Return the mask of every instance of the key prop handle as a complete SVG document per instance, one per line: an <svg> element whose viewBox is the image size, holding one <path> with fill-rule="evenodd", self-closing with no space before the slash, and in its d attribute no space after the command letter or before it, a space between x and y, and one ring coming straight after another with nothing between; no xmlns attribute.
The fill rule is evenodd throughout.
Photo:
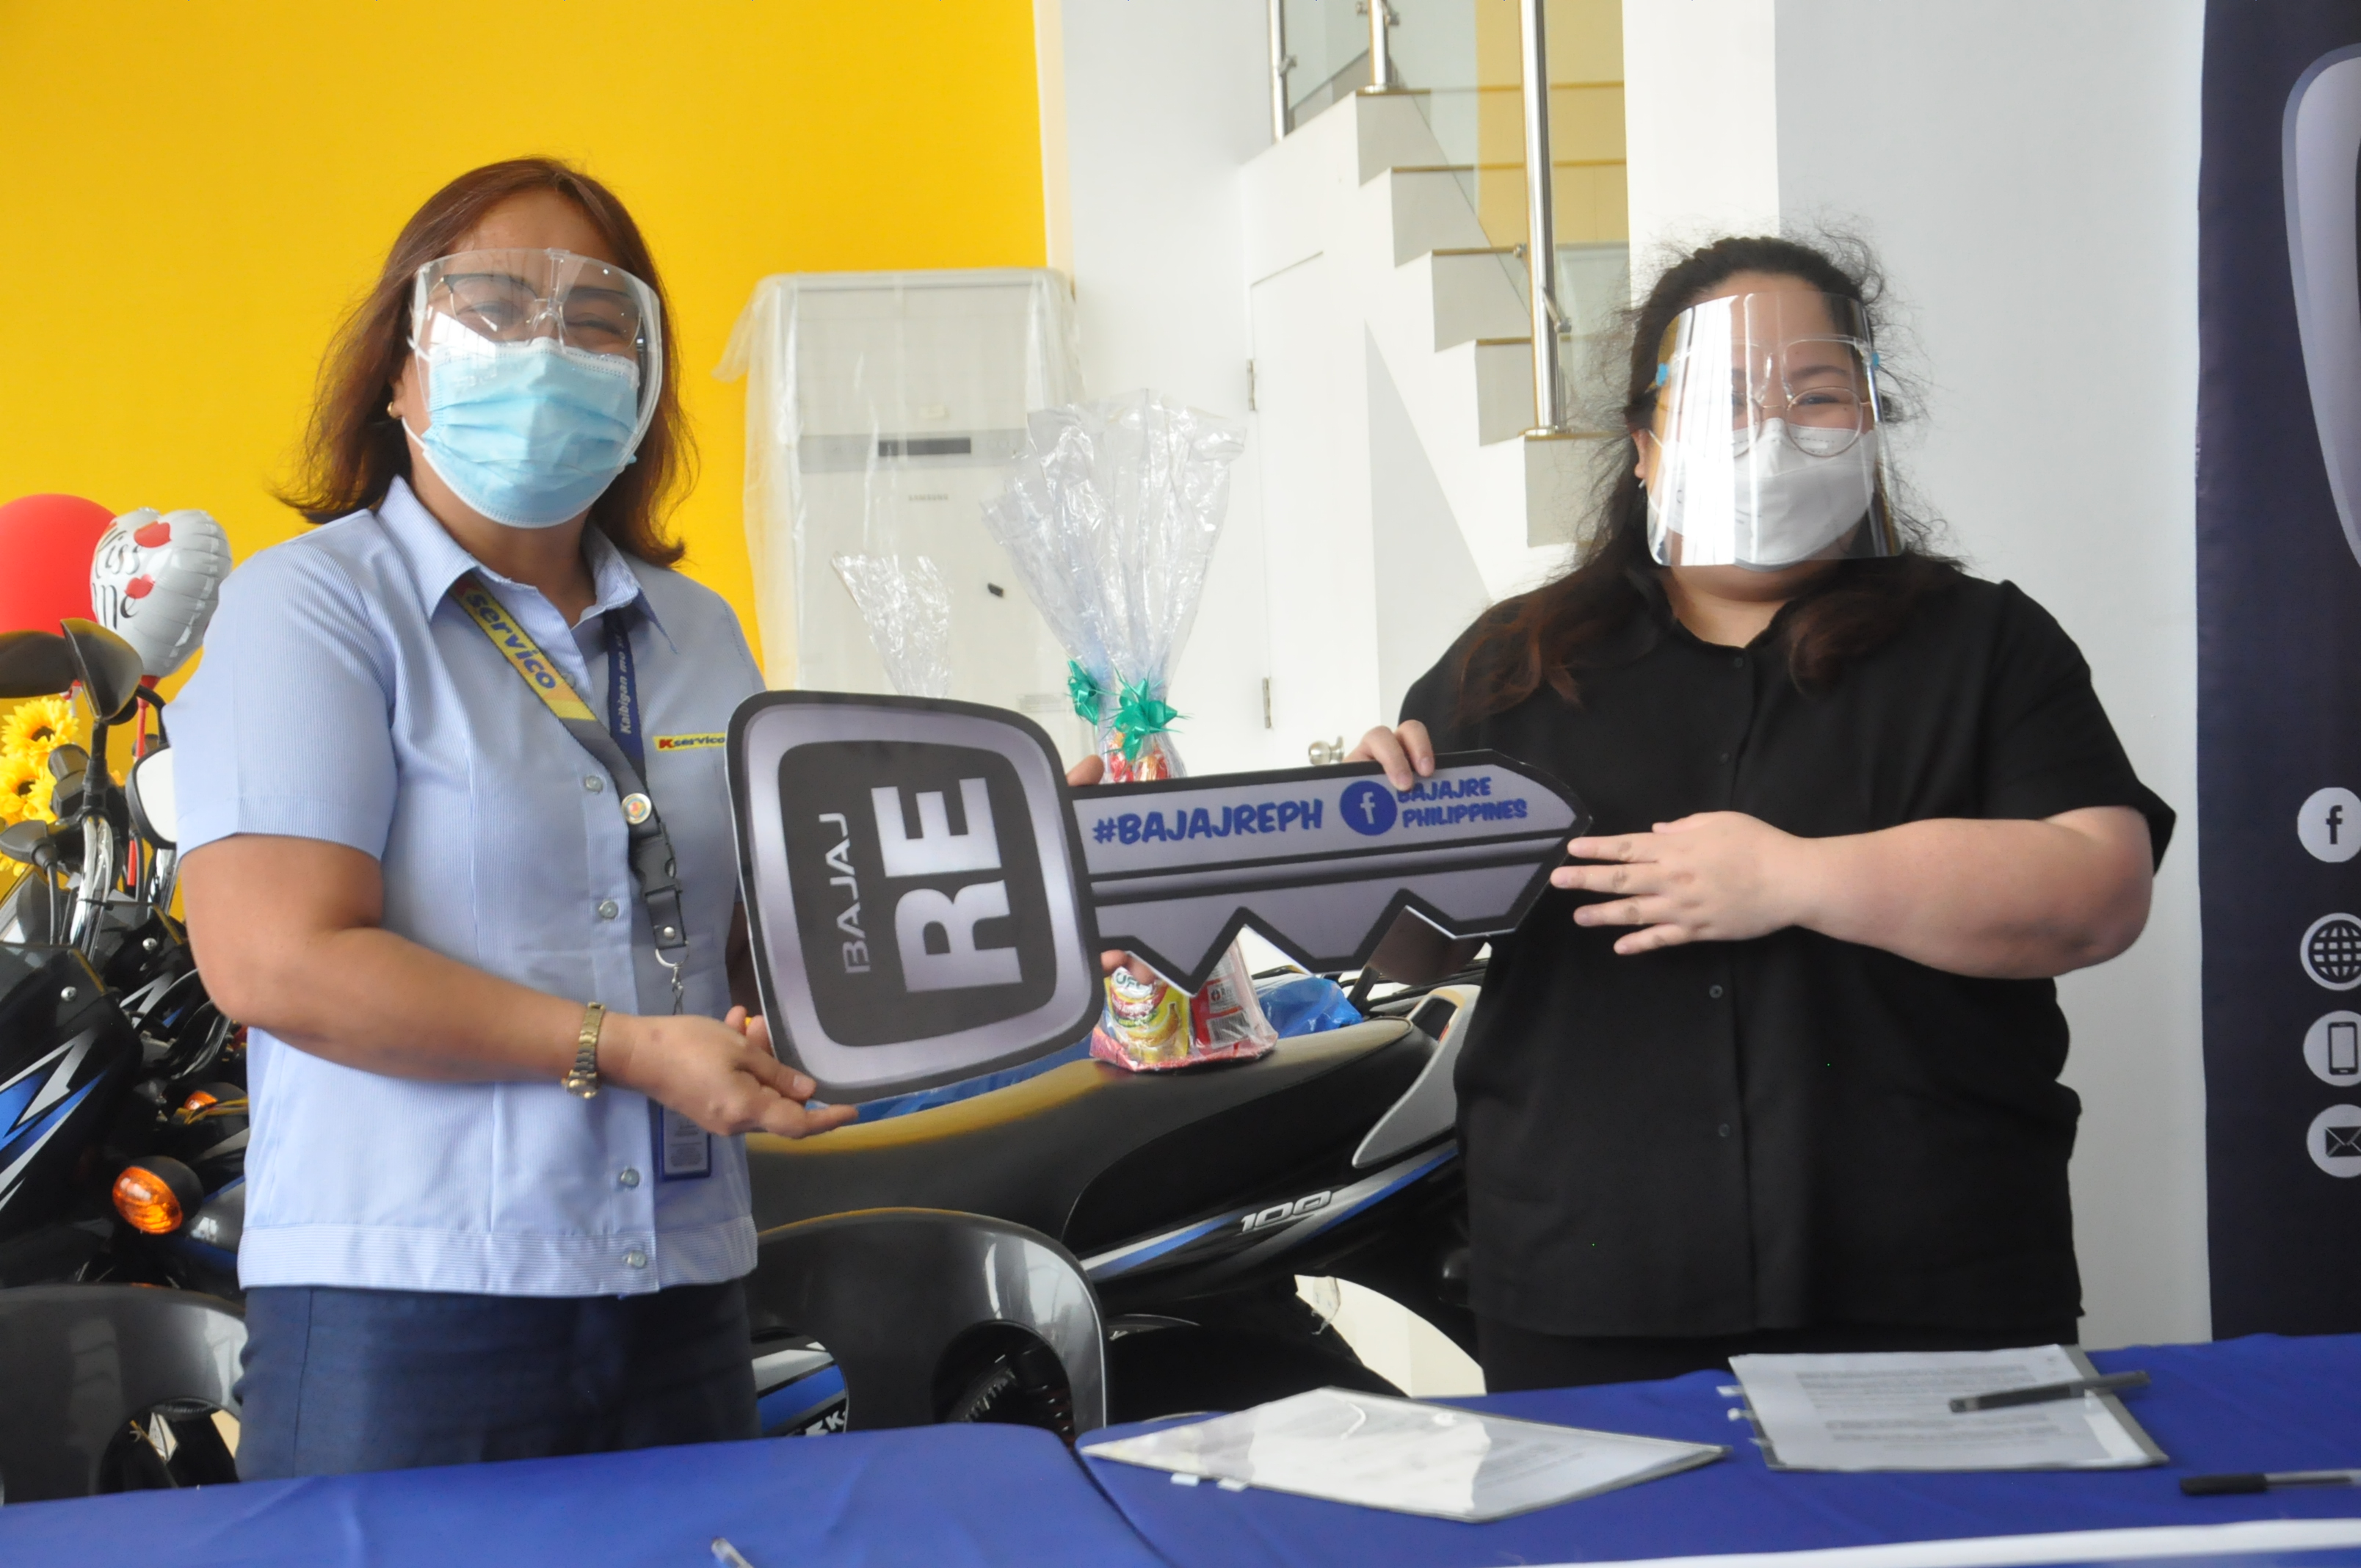
<svg viewBox="0 0 2361 1568"><path fill-rule="evenodd" d="M1375 763L1184 778L1148 784L1071 789L1049 737L1021 714L950 700L809 692L765 692L746 699L730 720L725 752L742 887L762 1000L780 1054L817 1080L821 1100L855 1102L964 1079L1032 1059L1081 1039L1101 1010L1101 948L1133 951L1183 991L1199 988L1241 927L1251 925L1312 970L1346 969L1363 962L1405 909L1453 938L1501 934L1522 920L1589 815L1564 786L1543 773L1489 751L1447 756L1411 791L1392 790Z"/></svg>

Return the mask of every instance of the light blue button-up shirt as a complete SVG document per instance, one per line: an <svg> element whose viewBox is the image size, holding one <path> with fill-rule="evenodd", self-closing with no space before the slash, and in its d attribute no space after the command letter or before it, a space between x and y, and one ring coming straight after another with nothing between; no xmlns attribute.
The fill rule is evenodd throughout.
<svg viewBox="0 0 2361 1568"><path fill-rule="evenodd" d="M627 557L594 529L584 533L598 600L575 628L539 593L476 562L397 479L382 506L324 525L249 559L226 582L200 667L170 710L183 852L238 833L297 836L351 846L382 864L385 928L463 963L555 995L644 1014L670 1011L670 994L627 863L627 832L614 784L448 594L461 575L475 571L602 718L609 686L602 614L630 611L649 783L675 850L690 945L683 1010L718 1016L729 1006L723 954L738 883L719 737L738 702L763 684L733 613L717 595L680 576ZM755 1240L741 1139L713 1138L710 1176L668 1179L649 1101L612 1086L587 1102L551 1082L450 1083L387 1077L335 1064L253 1029L248 1034L252 1114L240 1282L556 1296L634 1293L739 1277L752 1267Z"/></svg>

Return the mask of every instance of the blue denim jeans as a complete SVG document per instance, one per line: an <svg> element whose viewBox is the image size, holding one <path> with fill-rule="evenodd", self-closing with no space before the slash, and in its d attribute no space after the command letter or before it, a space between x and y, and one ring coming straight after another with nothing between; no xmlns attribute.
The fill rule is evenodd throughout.
<svg viewBox="0 0 2361 1568"><path fill-rule="evenodd" d="M237 1465L241 1479L253 1480L555 1455L757 1437L748 1320L741 1284L734 1282L618 1298L531 1298L313 1287L265 1287L247 1292Z"/></svg>

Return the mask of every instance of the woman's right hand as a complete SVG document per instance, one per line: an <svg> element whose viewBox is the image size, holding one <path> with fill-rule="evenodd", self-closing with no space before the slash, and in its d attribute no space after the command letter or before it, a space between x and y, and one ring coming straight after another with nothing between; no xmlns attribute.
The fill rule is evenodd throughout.
<svg viewBox="0 0 2361 1568"><path fill-rule="evenodd" d="M1398 790L1411 789L1416 779L1432 775L1434 768L1434 751L1429 733L1421 720L1407 720L1395 729L1381 726L1369 729L1345 758L1346 762L1376 761L1382 765L1389 782Z"/></svg>
<svg viewBox="0 0 2361 1568"><path fill-rule="evenodd" d="M708 1132L721 1135L761 1131L796 1139L852 1122L858 1110L849 1105L813 1110L806 1104L818 1087L811 1079L777 1060L768 1047L768 1035L739 1007L720 1020L697 1015L616 1015L607 1020L599 1053L601 1075L689 1117Z"/></svg>

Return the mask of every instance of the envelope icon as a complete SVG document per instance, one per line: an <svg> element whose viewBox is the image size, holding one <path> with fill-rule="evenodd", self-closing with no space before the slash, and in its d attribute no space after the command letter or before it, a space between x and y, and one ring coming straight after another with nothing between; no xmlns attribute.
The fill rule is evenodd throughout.
<svg viewBox="0 0 2361 1568"><path fill-rule="evenodd" d="M2332 1126L2323 1129L2325 1136L2325 1156L2331 1157L2361 1157L2361 1125L2348 1126Z"/></svg>

